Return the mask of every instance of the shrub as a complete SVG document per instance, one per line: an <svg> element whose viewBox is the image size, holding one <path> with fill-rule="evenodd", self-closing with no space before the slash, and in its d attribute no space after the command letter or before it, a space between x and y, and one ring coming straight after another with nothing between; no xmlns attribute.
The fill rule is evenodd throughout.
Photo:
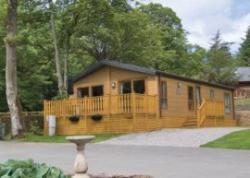
<svg viewBox="0 0 250 178"><path fill-rule="evenodd" d="M45 164L34 163L32 160L22 161L12 160L10 160L3 164L0 164L0 177L3 178L69 178L69 177L64 175L62 171L59 169L54 167L50 167Z"/></svg>
<svg viewBox="0 0 250 178"><path fill-rule="evenodd" d="M92 120L97 121L101 121L103 117L101 114L94 114L96 115L92 115L91 118Z"/></svg>
<svg viewBox="0 0 250 178"><path fill-rule="evenodd" d="M73 115L69 117L69 119L70 121L75 123L79 121L80 117L81 116Z"/></svg>

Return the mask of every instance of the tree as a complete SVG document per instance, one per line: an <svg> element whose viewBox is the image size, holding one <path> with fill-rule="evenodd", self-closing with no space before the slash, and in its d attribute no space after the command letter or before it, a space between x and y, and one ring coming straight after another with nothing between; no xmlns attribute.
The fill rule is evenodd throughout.
<svg viewBox="0 0 250 178"><path fill-rule="evenodd" d="M60 59L60 54L58 44L57 34L56 30L55 17L55 10L54 5L52 1L53 0L49 0L50 18L51 29L53 41L54 49L54 56L55 54L54 60L55 58L56 71L58 82L58 84L59 96L63 96L66 93L65 88L66 85L64 83L65 80L63 80L62 71L62 69Z"/></svg>
<svg viewBox="0 0 250 178"><path fill-rule="evenodd" d="M243 42L240 47L239 54L240 65L246 66L250 66L250 26L249 26L247 31L246 36Z"/></svg>
<svg viewBox="0 0 250 178"><path fill-rule="evenodd" d="M233 58L230 52L230 47L231 43L221 41L221 36L219 31L218 31L215 36L212 40L212 44L208 52L207 57L207 61L205 61L206 67L203 74L204 78L209 81L212 82L220 83L225 84L231 84L235 82L236 80L235 72L234 65L233 67L234 62Z"/></svg>
<svg viewBox="0 0 250 178"><path fill-rule="evenodd" d="M16 71L17 63L16 51L16 47L17 19L17 8L18 4L17 0L8 0L7 9L7 20L6 28L7 34L5 38L6 58L6 91L7 101L10 113L11 120L11 124L12 136L20 136L22 133L22 128L23 130L20 120L20 107L18 99L17 75L17 69Z"/></svg>
<svg viewBox="0 0 250 178"><path fill-rule="evenodd" d="M199 79L203 79L200 77L202 77L201 75L205 68L205 66L204 62L206 58L207 52L205 49L197 45L192 45L190 44L186 47L188 48L186 56L186 62L184 66L184 72L186 76L191 76L194 78Z"/></svg>
<svg viewBox="0 0 250 178"><path fill-rule="evenodd" d="M187 49L185 35L184 30L182 26L181 21L177 16L175 12L170 8L164 7L160 4L149 3L151 4L139 6L141 12L148 15L153 23L154 26L158 26L160 30L159 34L161 34L161 43L163 47L161 54L161 58L157 62L155 66L157 68L164 71L167 71L182 75L187 74L184 67L188 61L186 60Z"/></svg>
<svg viewBox="0 0 250 178"><path fill-rule="evenodd" d="M0 105L0 112L4 112L8 110L7 101L6 103L5 85L5 55L4 40L0 40L0 96L1 100ZM5 0L0 0L0 5L1 3L0 10L0 38L4 38L6 34L5 33L5 24L4 24L6 17L6 6L7 4Z"/></svg>

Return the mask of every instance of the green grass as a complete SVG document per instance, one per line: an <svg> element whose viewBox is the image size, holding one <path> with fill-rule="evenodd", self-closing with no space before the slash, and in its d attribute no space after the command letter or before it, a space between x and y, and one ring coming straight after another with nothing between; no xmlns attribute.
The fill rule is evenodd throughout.
<svg viewBox="0 0 250 178"><path fill-rule="evenodd" d="M249 150L250 148L250 130L244 130L240 131L237 131L224 136L218 139L201 146L202 147L217 148L234 149L244 149Z"/></svg>
<svg viewBox="0 0 250 178"><path fill-rule="evenodd" d="M38 142L55 143L67 143L66 136L50 136L40 135L36 135L29 133L25 135L25 137L13 140L11 140L7 139L10 141L30 142ZM122 134L93 134L97 137L96 138L93 142L95 143L104 141L120 135Z"/></svg>

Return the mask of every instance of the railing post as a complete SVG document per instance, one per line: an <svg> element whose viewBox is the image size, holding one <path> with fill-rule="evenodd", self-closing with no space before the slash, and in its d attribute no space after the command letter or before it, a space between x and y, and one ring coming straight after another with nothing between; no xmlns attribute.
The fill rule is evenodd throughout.
<svg viewBox="0 0 250 178"><path fill-rule="evenodd" d="M197 111L197 127L199 128L200 127L199 123L201 115L200 117L200 108L198 108Z"/></svg>
<svg viewBox="0 0 250 178"><path fill-rule="evenodd" d="M48 128L47 121L47 111L48 113L47 108L48 110L47 102L48 101L44 100L44 106L43 104L44 109L44 113L43 111L44 117L44 124L45 122L44 127L44 134L45 136L47 132L48 134L47 129Z"/></svg>
<svg viewBox="0 0 250 178"><path fill-rule="evenodd" d="M108 94L108 113L110 119L111 116L111 94Z"/></svg>
<svg viewBox="0 0 250 178"><path fill-rule="evenodd" d="M136 115L136 102L135 93L133 93L131 94L132 98L132 109L133 123L133 128L132 126L133 130L134 132L135 130L135 125L136 121L135 123Z"/></svg>
<svg viewBox="0 0 250 178"><path fill-rule="evenodd" d="M157 119L160 118L161 106L160 100L160 96L158 95L156 95L155 98L156 103L155 104L155 108L156 112L155 110L156 114L156 117Z"/></svg>
<svg viewBox="0 0 250 178"><path fill-rule="evenodd" d="M132 111L133 119L135 119L136 115L136 102L135 93L132 93Z"/></svg>

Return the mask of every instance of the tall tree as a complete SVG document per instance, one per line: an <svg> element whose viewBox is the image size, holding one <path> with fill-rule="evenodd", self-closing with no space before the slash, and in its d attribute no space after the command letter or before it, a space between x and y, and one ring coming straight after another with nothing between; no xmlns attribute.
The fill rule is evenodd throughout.
<svg viewBox="0 0 250 178"><path fill-rule="evenodd" d="M246 36L243 42L240 47L239 60L240 58L240 65L246 66L250 66L250 25L247 31Z"/></svg>
<svg viewBox="0 0 250 178"><path fill-rule="evenodd" d="M170 71L179 74L183 75L187 74L184 67L188 61L184 59L186 59L187 50L186 47L186 42L184 30L182 26L181 21L176 14L171 8L164 7L160 4L151 3L147 5L143 5L139 7L140 11L148 15L151 19L154 24L154 26L158 26L160 29L161 38L161 42L163 47L161 51L162 55L161 59L157 61L155 67L164 70Z"/></svg>
<svg viewBox="0 0 250 178"><path fill-rule="evenodd" d="M56 67L56 71L58 82L58 84L59 96L63 96L66 93L65 88L64 80L62 74L62 70L60 58L60 54L58 45L58 41L56 29L55 18L55 13L54 2L53 4L52 0L49 0L50 18L51 29L53 41L54 49L54 53L55 57L54 58Z"/></svg>
<svg viewBox="0 0 250 178"><path fill-rule="evenodd" d="M218 31L215 36L212 40L212 44L208 52L207 56L206 67L203 74L204 74L204 78L211 82L213 82L225 84L231 84L236 81L235 71L234 66L233 67L234 62L233 58L230 52L230 47L231 43L222 41L220 32Z"/></svg>
<svg viewBox="0 0 250 178"><path fill-rule="evenodd" d="M6 28L7 34L5 38L6 56L6 91L7 101L10 113L11 119L12 136L18 136L22 134L22 128L23 130L20 120L20 107L18 99L17 75L17 68L16 46L17 22L17 12L18 0L8 0L7 9L7 21Z"/></svg>

